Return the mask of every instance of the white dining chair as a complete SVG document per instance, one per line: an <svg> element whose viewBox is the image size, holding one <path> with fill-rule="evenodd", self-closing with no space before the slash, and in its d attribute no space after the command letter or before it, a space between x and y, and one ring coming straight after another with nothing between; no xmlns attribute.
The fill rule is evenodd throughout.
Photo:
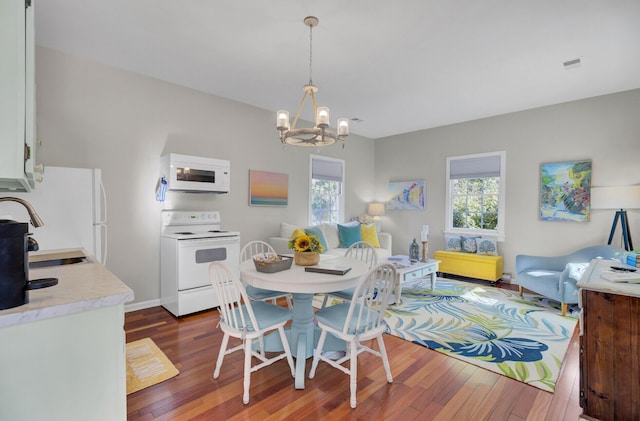
<svg viewBox="0 0 640 421"><path fill-rule="evenodd" d="M374 246L367 242L363 241L355 242L345 251L345 257L366 262L370 268L377 264L377 255ZM352 299L355 288L350 288L348 289L326 293L325 294L321 308L327 307L326 306L330 297L348 301Z"/></svg>
<svg viewBox="0 0 640 421"><path fill-rule="evenodd" d="M284 292L259 288L249 285L245 285L247 294L252 300L267 301L271 301L275 304L277 304L277 299L282 297L286 299L287 305L290 310L292 309L292 301L291 294ZM257 240L248 243L243 247L240 253L240 262L243 262L247 260L252 260L254 255L266 253L277 254L271 245L263 241Z"/></svg>
<svg viewBox="0 0 640 421"><path fill-rule="evenodd" d="M360 279L355 289L354 297L350 302L334 305L318 310L315 314L321 333L314 357L309 375L310 379L314 378L319 361L323 361L342 371L350 376L350 404L351 408L356 408L357 372L357 358L360 353L366 351L381 358L389 384L393 381L382 334L386 327L384 316L396 284L396 271L394 266L388 263L384 263L373 267L365 276ZM347 351L344 357L334 360L323 354L323 347L328 333L347 342ZM379 352L361 343L376 338ZM342 364L349 360L349 369Z"/></svg>
<svg viewBox="0 0 640 421"><path fill-rule="evenodd" d="M248 298L244 285L223 262L214 262L210 264L209 275L220 303L220 327L224 333L213 376L216 380L219 376L224 356L243 349L244 353L244 380L243 403L247 404L249 400L250 378L251 373L282 359L286 358L293 378L294 374L294 365L287 338L284 329L285 324L291 319L293 313L285 308L263 301L253 301ZM266 333L274 330L278 331L284 351L270 358L266 358L263 352L256 352L253 348L253 340L262 339ZM230 337L241 339L242 343L228 350ZM261 362L252 366L252 357L257 358Z"/></svg>

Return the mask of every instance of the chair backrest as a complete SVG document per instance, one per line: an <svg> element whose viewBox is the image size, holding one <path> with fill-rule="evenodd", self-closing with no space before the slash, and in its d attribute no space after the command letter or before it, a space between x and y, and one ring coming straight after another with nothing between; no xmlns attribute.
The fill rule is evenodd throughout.
<svg viewBox="0 0 640 421"><path fill-rule="evenodd" d="M229 268L223 262L212 262L209 267L209 276L219 301L219 309L221 316L221 322L225 323L228 327L241 331L249 330L253 326L258 326L251 304L243 284ZM247 313L239 310L240 304L244 304Z"/></svg>
<svg viewBox="0 0 640 421"><path fill-rule="evenodd" d="M377 255L374 247L370 243L363 241L358 242L354 243L347 249L345 253L345 257L363 261L368 263L370 269L377 264Z"/></svg>
<svg viewBox="0 0 640 421"><path fill-rule="evenodd" d="M257 240L248 243L243 247L240 253L240 262L252 259L253 256L257 254L270 252L271 253L276 253L273 247L269 244L263 241Z"/></svg>
<svg viewBox="0 0 640 421"><path fill-rule="evenodd" d="M383 263L373 267L368 273L361 278L354 292L354 298L351 302L342 332L349 334L362 334L374 329L379 328L384 322L384 316L389 303L390 296L395 291L396 279L396 267L389 263Z"/></svg>

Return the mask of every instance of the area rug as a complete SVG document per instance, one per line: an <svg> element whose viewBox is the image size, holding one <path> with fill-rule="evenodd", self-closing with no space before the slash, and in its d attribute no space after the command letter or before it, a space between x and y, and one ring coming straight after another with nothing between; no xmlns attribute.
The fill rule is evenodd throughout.
<svg viewBox="0 0 640 421"><path fill-rule="evenodd" d="M127 394L130 394L173 377L179 374L178 370L150 338L143 339L126 344Z"/></svg>
<svg viewBox="0 0 640 421"><path fill-rule="evenodd" d="M515 291L465 282L438 278L435 292L418 282L403 288L401 304L389 306L385 319L388 325L388 333L475 365L550 392L554 391L561 366L577 322L574 317L562 317L559 309L551 307L542 297L525 294L524 299Z"/></svg>

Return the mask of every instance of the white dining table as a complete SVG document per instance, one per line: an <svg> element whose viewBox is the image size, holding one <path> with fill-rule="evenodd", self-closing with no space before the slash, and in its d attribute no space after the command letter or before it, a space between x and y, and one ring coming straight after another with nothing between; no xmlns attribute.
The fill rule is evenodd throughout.
<svg viewBox="0 0 640 421"><path fill-rule="evenodd" d="M240 272L244 282L255 287L292 293L293 297L292 323L287 335L293 356L296 358L295 379L295 389L304 389L306 359L313 356L313 351L318 340L319 332L314 323L313 298L315 293L325 293L355 287L359 279L369 271L369 265L361 261L343 257L325 256L321 255L320 263L315 266L331 265L352 267L350 271L343 275L306 272L304 266L299 266L294 263L290 269L274 273L257 272L253 260L246 260L240 264ZM266 351L282 351L282 345L277 335L269 335L265 340ZM337 350L344 350L344 343L340 344L336 338L337 344L323 347L328 351Z"/></svg>

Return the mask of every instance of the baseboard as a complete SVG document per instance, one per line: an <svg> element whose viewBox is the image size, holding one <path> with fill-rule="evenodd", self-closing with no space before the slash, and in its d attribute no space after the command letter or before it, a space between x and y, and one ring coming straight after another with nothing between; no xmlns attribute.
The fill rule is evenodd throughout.
<svg viewBox="0 0 640 421"><path fill-rule="evenodd" d="M125 313L128 312L159 306L161 305L160 299L156 299L147 301L128 304L125 305Z"/></svg>

